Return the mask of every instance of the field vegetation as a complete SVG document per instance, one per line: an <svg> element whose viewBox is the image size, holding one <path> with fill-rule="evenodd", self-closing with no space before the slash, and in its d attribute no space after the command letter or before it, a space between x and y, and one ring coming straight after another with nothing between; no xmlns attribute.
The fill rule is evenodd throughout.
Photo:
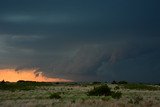
<svg viewBox="0 0 160 107"><path fill-rule="evenodd" d="M124 81L120 82L109 83L103 82L105 83L97 82L85 83L81 82L75 83L77 82L61 83L58 82L56 83L37 82L31 81L22 81L22 80L15 83L13 83L2 81L0 83L0 107L160 107L160 86L158 85L129 83Z"/></svg>

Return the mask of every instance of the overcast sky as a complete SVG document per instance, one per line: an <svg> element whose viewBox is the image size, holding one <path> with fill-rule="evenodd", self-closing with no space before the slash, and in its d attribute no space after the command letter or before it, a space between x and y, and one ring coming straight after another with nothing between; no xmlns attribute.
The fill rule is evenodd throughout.
<svg viewBox="0 0 160 107"><path fill-rule="evenodd" d="M160 8L160 0L0 0L0 68L15 68L16 70L25 69L36 68L51 77L56 77L68 79L76 81L101 81L124 80L135 82L160 82Z"/></svg>

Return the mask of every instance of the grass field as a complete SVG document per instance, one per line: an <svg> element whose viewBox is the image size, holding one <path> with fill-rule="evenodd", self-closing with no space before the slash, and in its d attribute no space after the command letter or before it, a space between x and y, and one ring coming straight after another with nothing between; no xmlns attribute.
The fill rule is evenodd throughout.
<svg viewBox="0 0 160 107"><path fill-rule="evenodd" d="M23 82L13 83L1 83L0 86L0 107L160 107L160 86L158 85L135 84L121 84L99 83L43 83L29 82L25 82L21 81ZM117 92L117 91L122 93L122 96L119 98L114 98L113 96L109 95L91 95L93 96L88 95L88 92L96 87L102 86L103 85L107 85L113 92Z"/></svg>

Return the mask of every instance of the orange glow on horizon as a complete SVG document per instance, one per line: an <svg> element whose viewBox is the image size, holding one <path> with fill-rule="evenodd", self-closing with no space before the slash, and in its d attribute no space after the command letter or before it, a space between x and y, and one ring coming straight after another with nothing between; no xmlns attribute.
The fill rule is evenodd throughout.
<svg viewBox="0 0 160 107"><path fill-rule="evenodd" d="M44 82L71 82L71 80L64 79L58 78L50 78L45 76L42 72L38 72L34 69L27 70L23 70L15 71L15 69L0 69L0 81L2 80L12 82L17 82L19 80L31 81Z"/></svg>

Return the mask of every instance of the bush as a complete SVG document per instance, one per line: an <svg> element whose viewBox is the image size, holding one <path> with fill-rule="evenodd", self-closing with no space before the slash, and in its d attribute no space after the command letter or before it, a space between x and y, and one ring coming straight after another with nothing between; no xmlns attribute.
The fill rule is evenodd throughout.
<svg viewBox="0 0 160 107"><path fill-rule="evenodd" d="M119 88L121 87L117 86L113 88L116 90L121 89Z"/></svg>
<svg viewBox="0 0 160 107"><path fill-rule="evenodd" d="M88 92L87 91L87 95L92 96L111 96L113 98L117 99L121 98L122 94L121 92L117 91L118 92L111 91L111 89L106 85L102 85L98 87L94 87L94 89L93 89Z"/></svg>
<svg viewBox="0 0 160 107"><path fill-rule="evenodd" d="M61 98L60 93L53 93L48 97L51 99L60 99Z"/></svg>
<svg viewBox="0 0 160 107"><path fill-rule="evenodd" d="M106 85L102 85L98 87L94 87L94 89L89 91L87 94L90 96L108 96L112 94L110 93L112 93L110 88Z"/></svg>
<svg viewBox="0 0 160 107"><path fill-rule="evenodd" d="M119 81L118 84L128 84L128 82L126 81Z"/></svg>
<svg viewBox="0 0 160 107"><path fill-rule="evenodd" d="M94 81L96 82L92 82L92 85L102 84L100 83L102 82Z"/></svg>
<svg viewBox="0 0 160 107"><path fill-rule="evenodd" d="M118 91L116 92L112 92L111 97L112 95L112 98L116 99L120 99L122 97L122 93Z"/></svg>
<svg viewBox="0 0 160 107"><path fill-rule="evenodd" d="M115 80L110 83L112 84L117 84L117 82Z"/></svg>
<svg viewBox="0 0 160 107"><path fill-rule="evenodd" d="M3 79L0 83L3 84L5 84L5 81Z"/></svg>

